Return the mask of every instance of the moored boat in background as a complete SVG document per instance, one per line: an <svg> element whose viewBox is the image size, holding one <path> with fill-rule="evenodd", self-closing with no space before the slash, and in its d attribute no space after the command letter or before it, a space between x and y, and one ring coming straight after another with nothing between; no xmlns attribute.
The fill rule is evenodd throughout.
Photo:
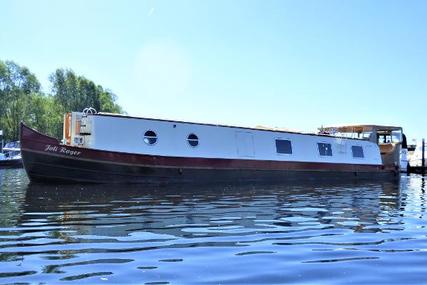
<svg viewBox="0 0 427 285"><path fill-rule="evenodd" d="M64 118L64 131L62 141L49 137L34 130L21 123L21 132L22 154L26 171L32 182L101 183L252 183L259 182L266 183L305 179L398 179L400 161L399 156L402 144L402 129L398 127L367 125L323 128L319 134L312 134L266 129L262 129L123 116L114 114L98 113L88 110L82 112L67 113Z"/></svg>
<svg viewBox="0 0 427 285"><path fill-rule="evenodd" d="M410 172L419 173L424 173L426 172L427 162L427 157L426 153L427 149L427 144L423 141L421 141L417 143L413 152L409 159L409 166Z"/></svg>
<svg viewBox="0 0 427 285"><path fill-rule="evenodd" d="M0 153L0 168L19 168L23 166L22 161L20 145L20 141L13 141L15 142L10 142L5 145Z"/></svg>

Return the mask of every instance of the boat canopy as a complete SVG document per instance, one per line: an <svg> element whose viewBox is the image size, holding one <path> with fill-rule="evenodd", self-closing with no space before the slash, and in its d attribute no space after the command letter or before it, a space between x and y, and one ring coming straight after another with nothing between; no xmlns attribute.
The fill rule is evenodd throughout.
<svg viewBox="0 0 427 285"><path fill-rule="evenodd" d="M12 141L14 142L10 142L5 145L4 144L3 151L20 151L20 142L18 141Z"/></svg>
<svg viewBox="0 0 427 285"><path fill-rule="evenodd" d="M401 127L396 126L374 125L342 125L344 126L328 127L323 127L319 129L319 134L330 135L340 137L347 137L360 139L367 140L380 144L400 143L403 142L406 146L406 139L404 135Z"/></svg>

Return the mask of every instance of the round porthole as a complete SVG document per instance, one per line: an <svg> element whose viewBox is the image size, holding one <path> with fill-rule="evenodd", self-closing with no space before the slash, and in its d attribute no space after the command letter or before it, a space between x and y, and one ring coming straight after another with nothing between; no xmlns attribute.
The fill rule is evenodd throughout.
<svg viewBox="0 0 427 285"><path fill-rule="evenodd" d="M199 142L198 137L194 134L190 134L189 136L188 134L187 140L190 146L195 147L199 144Z"/></svg>
<svg viewBox="0 0 427 285"><path fill-rule="evenodd" d="M150 130L148 131L146 131L144 135L144 142L149 145L153 145L154 144L157 142L157 136L155 132Z"/></svg>

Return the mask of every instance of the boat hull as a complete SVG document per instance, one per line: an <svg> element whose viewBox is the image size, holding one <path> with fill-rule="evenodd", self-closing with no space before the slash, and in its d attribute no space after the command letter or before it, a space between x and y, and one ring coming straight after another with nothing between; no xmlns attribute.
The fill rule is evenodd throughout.
<svg viewBox="0 0 427 285"><path fill-rule="evenodd" d="M417 166L411 167L413 166L408 166L407 171L408 173L425 174L427 171L427 167Z"/></svg>
<svg viewBox="0 0 427 285"><path fill-rule="evenodd" d="M274 161L235 159L172 157L123 153L75 147L60 144L58 140L44 135L21 124L21 152L26 172L32 182L51 183L138 183L159 184L182 183L283 183L288 181L309 180L364 180L368 179L393 180L399 178L396 170L387 170L375 165L364 165L321 163Z"/></svg>
<svg viewBox="0 0 427 285"><path fill-rule="evenodd" d="M0 160L0 169L5 168L23 168L22 159L8 159L6 160Z"/></svg>

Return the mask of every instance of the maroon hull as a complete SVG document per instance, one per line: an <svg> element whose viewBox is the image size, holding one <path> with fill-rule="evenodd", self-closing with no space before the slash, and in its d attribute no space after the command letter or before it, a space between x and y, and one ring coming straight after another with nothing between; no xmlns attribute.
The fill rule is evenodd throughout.
<svg viewBox="0 0 427 285"><path fill-rule="evenodd" d="M384 170L381 166L320 163L294 162L233 159L193 158L157 156L105 151L61 145L58 140L44 135L21 124L21 147L24 166L29 177L32 181L45 182L122 183L166 183L199 182L203 183L212 182L238 183L245 182L282 182L301 179L377 179L394 179L397 173L393 170Z"/></svg>

